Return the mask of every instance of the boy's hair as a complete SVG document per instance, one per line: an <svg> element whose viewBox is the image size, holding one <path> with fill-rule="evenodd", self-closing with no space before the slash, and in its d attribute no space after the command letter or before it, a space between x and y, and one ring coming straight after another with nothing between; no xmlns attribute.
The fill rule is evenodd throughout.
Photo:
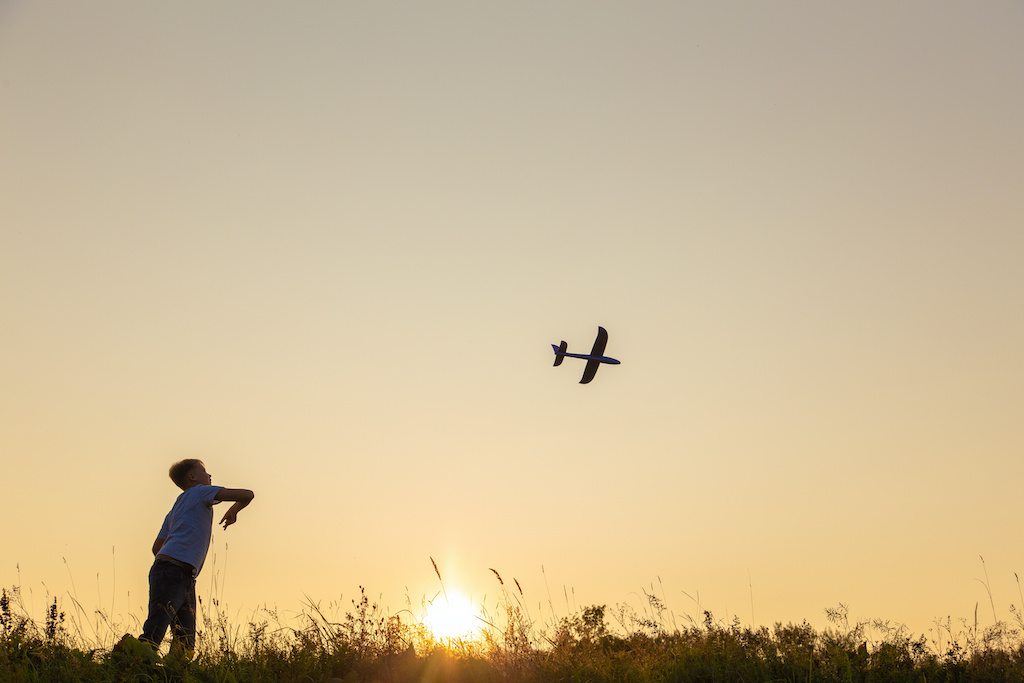
<svg viewBox="0 0 1024 683"><path fill-rule="evenodd" d="M189 473L197 466L205 466L201 460L191 458L184 459L172 465L169 470L169 475L171 479L177 486L183 490L187 488L188 478Z"/></svg>

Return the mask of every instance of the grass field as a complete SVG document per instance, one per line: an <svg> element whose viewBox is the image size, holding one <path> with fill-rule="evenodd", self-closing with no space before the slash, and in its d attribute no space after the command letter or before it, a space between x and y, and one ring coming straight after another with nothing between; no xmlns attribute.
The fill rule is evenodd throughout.
<svg viewBox="0 0 1024 683"><path fill-rule="evenodd" d="M552 623L539 623L530 617L517 582L509 587L495 570L501 596L493 613L478 612L472 632L460 637L441 637L431 630L429 620L405 610L394 616L369 600L364 590L346 606L308 601L298 617L284 622L274 609L262 609L244 623L233 623L216 600L200 605L198 650L192 662L167 656L156 664L133 652L111 652L112 646L123 632L139 633L138 624L115 624L99 609L90 614L72 597L71 611L64 611L56 598L49 598L44 616L35 619L26 611L20 587L0 589L0 681L306 681L319 682L478 681L725 682L1024 681L1024 621L1019 610L1013 609L1014 621L979 629L976 618L938 623L927 638L881 620L851 622L845 605L825 610L830 626L819 631L807 623L755 627L719 620L710 612L679 618L656 597L644 591L646 602L641 611L625 606L592 605Z"/></svg>

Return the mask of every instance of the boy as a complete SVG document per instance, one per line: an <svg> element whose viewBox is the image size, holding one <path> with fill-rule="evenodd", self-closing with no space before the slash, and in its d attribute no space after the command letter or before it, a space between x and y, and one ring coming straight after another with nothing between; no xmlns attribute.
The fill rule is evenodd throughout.
<svg viewBox="0 0 1024 683"><path fill-rule="evenodd" d="M150 591L148 616L139 639L157 651L170 625L173 637L171 651L191 659L195 651L196 611L195 580L203 566L211 540L213 519L212 506L222 501L234 502L219 521L225 529L236 521L237 513L252 501L254 494L250 490L225 488L211 485L212 480L201 460L187 459L176 463L169 469L169 476L182 490L164 521L152 548L155 559L149 574Z"/></svg>

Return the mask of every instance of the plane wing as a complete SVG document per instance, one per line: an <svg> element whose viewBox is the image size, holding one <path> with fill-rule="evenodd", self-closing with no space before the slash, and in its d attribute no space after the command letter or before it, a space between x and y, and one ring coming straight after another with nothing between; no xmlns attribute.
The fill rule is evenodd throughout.
<svg viewBox="0 0 1024 683"><path fill-rule="evenodd" d="M607 332L604 328L599 326L597 336L590 355L599 357L604 355L605 348L608 340L608 336Z"/></svg>
<svg viewBox="0 0 1024 683"><path fill-rule="evenodd" d="M594 377L601 364L600 358L603 356L608 338L607 332L603 327L599 327L597 336L590 355L593 356L587 362L582 379L579 383L589 383Z"/></svg>
<svg viewBox="0 0 1024 683"><path fill-rule="evenodd" d="M588 360L580 383L589 383L594 377L602 362L598 359L592 359Z"/></svg>

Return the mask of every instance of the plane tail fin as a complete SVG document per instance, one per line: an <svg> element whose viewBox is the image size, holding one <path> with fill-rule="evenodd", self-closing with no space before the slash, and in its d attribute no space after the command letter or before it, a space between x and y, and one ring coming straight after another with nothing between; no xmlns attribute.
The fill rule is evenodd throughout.
<svg viewBox="0 0 1024 683"><path fill-rule="evenodd" d="M564 355L567 349L567 342L562 341L559 346L553 344L551 345L554 351L555 355L554 366L560 365L564 359Z"/></svg>

